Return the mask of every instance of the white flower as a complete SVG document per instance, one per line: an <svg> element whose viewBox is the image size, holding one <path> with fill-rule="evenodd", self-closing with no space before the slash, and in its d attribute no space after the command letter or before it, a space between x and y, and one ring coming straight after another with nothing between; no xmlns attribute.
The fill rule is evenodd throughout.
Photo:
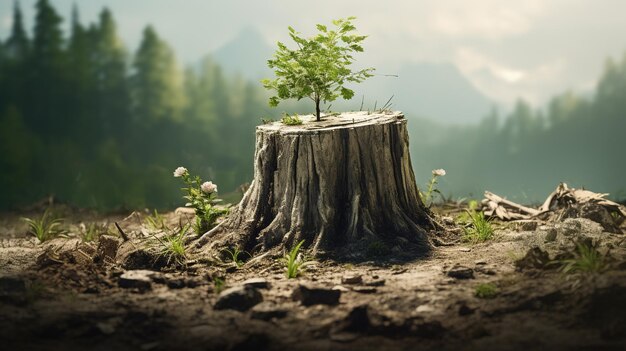
<svg viewBox="0 0 626 351"><path fill-rule="evenodd" d="M204 182L201 186L201 190L205 193L209 194L217 191L217 185L212 182L213 181L207 181L209 182Z"/></svg>
<svg viewBox="0 0 626 351"><path fill-rule="evenodd" d="M173 173L174 177L181 177L189 172L188 171L185 167L178 167Z"/></svg>
<svg viewBox="0 0 626 351"><path fill-rule="evenodd" d="M435 176L444 176L446 175L446 171L443 169L436 169L432 171L432 175Z"/></svg>

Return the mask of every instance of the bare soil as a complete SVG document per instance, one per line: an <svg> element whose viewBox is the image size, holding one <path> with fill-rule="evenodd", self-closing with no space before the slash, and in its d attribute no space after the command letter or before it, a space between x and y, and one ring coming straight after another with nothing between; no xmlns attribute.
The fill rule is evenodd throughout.
<svg viewBox="0 0 626 351"><path fill-rule="evenodd" d="M606 233L592 221L575 219L565 223L498 223L495 240L473 245L460 242L461 231L447 233L428 256L408 261L393 260L399 247L391 248L384 256L354 262L322 259L296 279L287 279L279 255L273 254L252 260L237 269L233 264L190 253L186 267L163 266L152 273L134 272L144 280L125 282L122 277L132 269L146 269L141 264L131 267L120 258L126 245L140 250L148 246L153 231L145 225L145 214L100 215L78 210L64 209L70 235L41 243L29 234L21 217L37 217L40 213L5 213L0 216L0 343L5 350L285 350L534 350L625 350L626 346L626 249L625 235ZM542 266L532 254L516 265L529 251L549 254L550 261L567 256L572 247L568 241L570 236L586 236L602 243L599 249L608 264L600 273L563 273L552 265ZM76 237L82 223L112 223L117 221L131 239L120 247L114 260L97 256L98 241L84 243ZM213 309L221 289L238 286L249 278L264 278L270 287L254 289L261 293L263 302L245 311ZM306 306L292 299L292 293L300 284L342 291L338 303ZM477 286L489 283L497 289L494 297L476 297ZM173 212L164 216L172 228L187 215Z"/></svg>

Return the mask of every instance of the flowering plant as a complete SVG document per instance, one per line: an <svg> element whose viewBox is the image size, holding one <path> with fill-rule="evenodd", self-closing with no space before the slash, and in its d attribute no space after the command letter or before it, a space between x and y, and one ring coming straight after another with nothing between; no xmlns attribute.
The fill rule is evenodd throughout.
<svg viewBox="0 0 626 351"><path fill-rule="evenodd" d="M441 195L441 192L436 188L437 182L438 184L437 178L446 175L446 171L443 169L436 169L432 171L432 176L429 182L427 187L427 191L424 193L420 191L420 196L424 204L428 207L432 206L433 197L432 193L437 193Z"/></svg>
<svg viewBox="0 0 626 351"><path fill-rule="evenodd" d="M181 178L187 186L180 189L187 195L183 196L188 202L184 206L195 208L196 220L195 229L197 233L202 233L212 228L218 218L228 213L228 209L218 208L215 204L221 201L217 196L217 185L210 181L203 182L199 176L191 176L185 167L178 167L173 173L174 177Z"/></svg>

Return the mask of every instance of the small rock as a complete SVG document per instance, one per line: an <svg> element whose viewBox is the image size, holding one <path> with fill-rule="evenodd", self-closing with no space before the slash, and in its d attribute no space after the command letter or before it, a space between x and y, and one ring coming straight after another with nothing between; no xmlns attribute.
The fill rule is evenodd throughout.
<svg viewBox="0 0 626 351"><path fill-rule="evenodd" d="M242 286L244 285L230 288L225 290L220 293L214 307L215 310L219 310L230 309L240 311L246 311L263 301L263 296L257 289L251 286Z"/></svg>
<svg viewBox="0 0 626 351"><path fill-rule="evenodd" d="M473 279L474 277L474 272L472 268L467 267L459 265L455 265L447 272L447 276L457 279Z"/></svg>
<svg viewBox="0 0 626 351"><path fill-rule="evenodd" d="M336 285L331 288L334 290L338 290L344 292L348 292L351 290L341 285Z"/></svg>
<svg viewBox="0 0 626 351"><path fill-rule="evenodd" d="M519 228L523 231L534 231L536 230L538 226L538 222L534 221L525 221L520 223Z"/></svg>
<svg viewBox="0 0 626 351"><path fill-rule="evenodd" d="M462 303L459 307L458 312L460 316L464 316L469 315L474 313L475 309L471 308L464 303Z"/></svg>
<svg viewBox="0 0 626 351"><path fill-rule="evenodd" d="M119 278L118 283L119 287L124 288L135 288L141 290L147 290L151 289L152 278L157 272L146 270L130 270L123 273Z"/></svg>
<svg viewBox="0 0 626 351"><path fill-rule="evenodd" d="M430 305L426 304L424 304L419 306L418 306L415 311L418 313L430 313L435 311L435 308Z"/></svg>
<svg viewBox="0 0 626 351"><path fill-rule="evenodd" d="M545 242L553 242L556 240L557 236L557 232L556 228L549 228L547 232L545 238Z"/></svg>
<svg viewBox="0 0 626 351"><path fill-rule="evenodd" d="M366 287L359 286L358 287L354 287L352 290L355 292L365 294L370 294L378 292L376 291L378 290L374 287L370 287L364 286Z"/></svg>
<svg viewBox="0 0 626 351"><path fill-rule="evenodd" d="M119 247L116 259L121 262L121 266L125 269L131 269L135 270L144 269L159 269L165 267L168 263L166 255L162 255L156 247L152 248L138 248L130 241L122 243Z"/></svg>
<svg viewBox="0 0 626 351"><path fill-rule="evenodd" d="M376 279L369 282L367 282L363 285L370 286L378 287L380 286L384 286L386 282L384 279Z"/></svg>
<svg viewBox="0 0 626 351"><path fill-rule="evenodd" d="M487 275L495 275L496 273L496 271L495 270L484 265L477 265L474 270L475 270L475 272Z"/></svg>
<svg viewBox="0 0 626 351"><path fill-rule="evenodd" d="M344 275L341 279L341 283L349 285L360 284L363 282L362 275L358 274L347 274L349 275Z"/></svg>
<svg viewBox="0 0 626 351"><path fill-rule="evenodd" d="M270 283L264 278L250 278L241 283L245 286L250 286L259 289L269 289L270 287Z"/></svg>
<svg viewBox="0 0 626 351"><path fill-rule="evenodd" d="M515 262L515 267L519 270L530 268L538 268L540 269L546 267L547 264L550 263L550 259L549 254L538 247L533 247L527 251L526 255L521 259Z"/></svg>
<svg viewBox="0 0 626 351"><path fill-rule="evenodd" d="M257 305L252 308L250 318L255 319L267 321L274 319L281 319L287 316L289 310L282 308L280 308L273 304L268 302L264 302Z"/></svg>
<svg viewBox="0 0 626 351"><path fill-rule="evenodd" d="M345 332L351 332L362 333L366 332L370 329L372 325L370 319L367 305L361 305L356 307L355 307L347 314L345 318L335 323L331 330L331 335L336 334L342 334Z"/></svg>
<svg viewBox="0 0 626 351"><path fill-rule="evenodd" d="M120 243L120 239L116 237L107 235L101 235L98 240L98 245L96 250L96 254L94 258L94 262L101 263L111 262L115 262L116 257Z"/></svg>
<svg viewBox="0 0 626 351"><path fill-rule="evenodd" d="M173 289L181 289L185 287L186 286L186 282L184 278L171 278L173 279L168 279L166 282L168 288Z"/></svg>
<svg viewBox="0 0 626 351"><path fill-rule="evenodd" d="M300 284L299 286L294 289L291 296L294 301L300 301L301 304L305 306L318 305L316 304L334 305L338 304L341 295L341 291L337 290L330 289L318 287L311 287Z"/></svg>

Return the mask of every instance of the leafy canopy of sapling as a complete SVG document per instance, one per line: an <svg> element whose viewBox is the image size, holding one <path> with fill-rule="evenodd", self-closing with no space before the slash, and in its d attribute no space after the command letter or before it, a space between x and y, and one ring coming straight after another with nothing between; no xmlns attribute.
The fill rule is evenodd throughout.
<svg viewBox="0 0 626 351"><path fill-rule="evenodd" d="M356 29L352 23L355 17L344 18L332 21L335 28L330 31L325 25L317 24L318 34L308 39L304 38L291 27L288 27L290 37L296 43L298 48L294 50L289 49L285 44L278 42L278 47L273 59L268 60L268 66L275 71L276 76L274 80L266 79L262 81L265 88L276 92L275 96L270 97L269 102L271 106L277 106L281 100L309 98L315 103L317 121L320 121L320 102L331 102L340 96L349 101L353 96L355 92L344 86L348 83L359 83L372 76L373 68L368 68L357 71L352 71L349 66L354 62L353 53L358 52L363 52L362 41L367 37L355 34Z"/></svg>

